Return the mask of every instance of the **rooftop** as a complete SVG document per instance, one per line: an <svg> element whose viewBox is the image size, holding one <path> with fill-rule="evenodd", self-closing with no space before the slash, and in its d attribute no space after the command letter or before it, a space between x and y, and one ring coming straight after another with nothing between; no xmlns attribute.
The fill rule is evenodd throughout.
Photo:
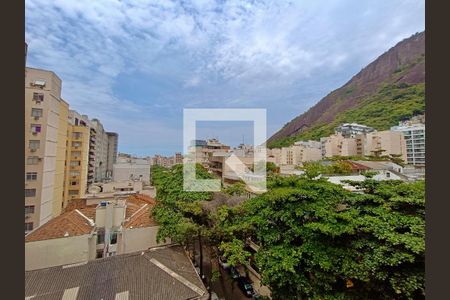
<svg viewBox="0 0 450 300"><path fill-rule="evenodd" d="M76 203L72 205L70 210L40 226L25 236L25 241L28 242L83 235L91 233L95 227L95 216L96 204L92 205L87 205L83 199L75 199ZM123 223L123 227L128 229L155 226L158 224L150 217L150 209L156 204L156 200L147 195L139 194L127 196L126 203L125 221Z"/></svg>
<svg viewBox="0 0 450 300"><path fill-rule="evenodd" d="M184 250L181 246L171 246L167 247L155 248L146 251L109 257L91 261L85 263L54 267L43 269L25 272L25 299L36 299L147 299L152 300L181 299L202 299L207 293L205 288Z"/></svg>

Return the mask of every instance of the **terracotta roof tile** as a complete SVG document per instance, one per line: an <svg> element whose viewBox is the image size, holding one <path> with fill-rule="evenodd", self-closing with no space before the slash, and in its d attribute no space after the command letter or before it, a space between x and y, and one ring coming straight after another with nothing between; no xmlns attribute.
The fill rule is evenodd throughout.
<svg viewBox="0 0 450 300"><path fill-rule="evenodd" d="M86 218L90 219L95 223L95 215L96 205L91 205L87 206L81 201L77 201L70 211L67 211L61 215L54 218L48 222L37 228L25 237L25 242L62 238L67 234L70 236L77 236L90 233L94 228ZM138 195L129 195L126 201L126 207L125 220L123 224L124 228L138 228L158 225L151 216L151 209L156 204L156 200L146 195Z"/></svg>
<svg viewBox="0 0 450 300"><path fill-rule="evenodd" d="M25 239L26 242L45 240L64 237L66 233L70 236L77 236L87 234L92 231L93 227L86 218L82 216L79 212L80 212L87 217L92 219L92 215L95 215L95 207L87 207L85 208L64 213L61 215L52 219L43 225L37 228L26 236Z"/></svg>

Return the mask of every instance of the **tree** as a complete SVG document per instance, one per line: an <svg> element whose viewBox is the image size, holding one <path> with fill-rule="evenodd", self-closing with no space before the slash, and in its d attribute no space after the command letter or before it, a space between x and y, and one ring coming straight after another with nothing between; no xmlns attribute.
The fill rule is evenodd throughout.
<svg viewBox="0 0 450 300"><path fill-rule="evenodd" d="M296 299L300 298L323 299L411 299L424 297L424 182L407 183L399 181L377 181L370 179L352 184L364 190L365 194L355 194L347 191L340 186L330 183L323 179L312 180L311 176L303 178L275 178L269 183L271 190L264 194L244 202L241 206L230 209L224 208L219 219L223 235L222 247L235 262L245 260L247 254L242 246L248 237L252 237L261 247L254 258L262 276L263 283L270 286L274 299Z"/></svg>
<svg viewBox="0 0 450 300"><path fill-rule="evenodd" d="M173 241L185 245L197 239L200 246L200 272L203 273L202 266L202 237L207 237L209 233L207 218L202 212L201 202L210 200L212 195L210 192L189 192L183 190L183 165L176 165L169 169L155 166L152 170L152 183L156 187L158 204L152 209L152 215L159 224L157 239L159 241L169 238ZM200 179L209 179L213 177L200 165L196 164L196 177Z"/></svg>

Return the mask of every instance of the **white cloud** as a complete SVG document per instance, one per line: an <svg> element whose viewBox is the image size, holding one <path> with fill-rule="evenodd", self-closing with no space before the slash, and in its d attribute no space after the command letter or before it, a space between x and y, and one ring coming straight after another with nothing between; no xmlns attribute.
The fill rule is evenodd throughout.
<svg viewBox="0 0 450 300"><path fill-rule="evenodd" d="M142 118L157 119L166 130L173 121L167 114L159 114L163 107L177 108L197 105L218 106L235 105L250 106L261 105L274 112L281 127L290 117L302 112L295 110L325 94L345 81L359 69L400 40L424 28L424 1L401 0L380 2L366 1L220 1L209 0L179 1L137 0L133 1L105 0L26 0L26 39L29 45L29 65L54 70L63 80L63 95L72 106L87 114L101 116L106 127L116 127L118 119ZM148 94L134 95L134 89L123 90L119 78L126 77L131 79L138 76L161 79L162 85L149 89ZM122 135L130 136L128 143L140 143L142 136L136 134L129 126L124 126ZM312 94L310 86L320 86L319 90ZM148 135L161 136L151 130ZM327 79L329 84L316 84ZM286 106L279 105L283 100Z"/></svg>

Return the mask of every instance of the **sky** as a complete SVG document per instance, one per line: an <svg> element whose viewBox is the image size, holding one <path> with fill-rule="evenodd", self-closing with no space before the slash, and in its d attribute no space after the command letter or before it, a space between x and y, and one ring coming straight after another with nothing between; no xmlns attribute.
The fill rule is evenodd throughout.
<svg viewBox="0 0 450 300"><path fill-rule="evenodd" d="M207 0L178 1L56 0L26 0L26 41L28 45L27 66L54 71L62 80L62 97L79 113L100 119L107 131L119 133L119 151L137 155L171 155L182 150L183 136L183 108L265 108L267 112L267 138L294 117L304 112L333 90L341 86L370 62L400 41L425 28L425 0L353 0L241 1ZM234 146L242 142L243 134L247 143L251 143L252 123L206 124L198 130L198 138L217 137Z"/></svg>

